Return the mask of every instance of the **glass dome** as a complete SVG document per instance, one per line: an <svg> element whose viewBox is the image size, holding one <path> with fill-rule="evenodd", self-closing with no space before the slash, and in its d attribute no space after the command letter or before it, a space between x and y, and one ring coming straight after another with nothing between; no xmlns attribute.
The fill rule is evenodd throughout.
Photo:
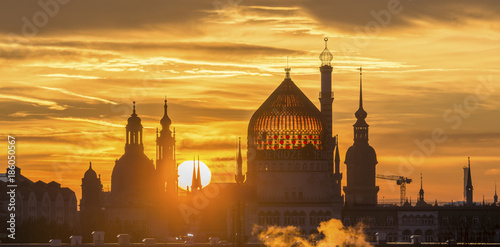
<svg viewBox="0 0 500 247"><path fill-rule="evenodd" d="M324 133L324 125L321 112L316 107L293 82L291 79L287 78L281 84L269 97L252 116L248 128L249 144L254 145L259 150L299 149L308 144L312 144L317 149L322 149L322 144Z"/></svg>

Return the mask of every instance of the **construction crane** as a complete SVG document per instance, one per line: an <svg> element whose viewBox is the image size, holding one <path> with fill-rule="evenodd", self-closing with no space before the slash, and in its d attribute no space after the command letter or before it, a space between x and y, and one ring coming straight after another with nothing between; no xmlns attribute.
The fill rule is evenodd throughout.
<svg viewBox="0 0 500 247"><path fill-rule="evenodd" d="M406 184L412 182L412 179L410 179L406 177L394 175L382 175L378 174L377 173L376 178L381 179L392 180L397 182L397 186L398 184L400 187L400 204L403 205L406 198Z"/></svg>

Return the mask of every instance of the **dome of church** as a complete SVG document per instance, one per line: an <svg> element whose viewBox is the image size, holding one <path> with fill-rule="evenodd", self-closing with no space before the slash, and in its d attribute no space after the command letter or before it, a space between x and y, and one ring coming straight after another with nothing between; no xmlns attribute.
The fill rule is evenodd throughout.
<svg viewBox="0 0 500 247"><path fill-rule="evenodd" d="M84 177L84 178L88 179L89 178L97 178L97 174L96 173L92 168L92 164L90 162L89 169L85 172Z"/></svg>
<svg viewBox="0 0 500 247"><path fill-rule="evenodd" d="M112 172L111 183L111 191L113 194L124 195L145 194L145 192L153 190L154 186L155 169L152 161L142 152L126 152L120 159L116 161Z"/></svg>
<svg viewBox="0 0 500 247"><path fill-rule="evenodd" d="M298 149L308 144L313 144L317 149L321 149L321 145L325 130L325 126L322 119L322 114L312 102L307 97L294 83L290 78L286 78L257 110L253 115L249 123L248 132L249 138L253 138L253 143L259 150L269 149L273 150L280 149Z"/></svg>

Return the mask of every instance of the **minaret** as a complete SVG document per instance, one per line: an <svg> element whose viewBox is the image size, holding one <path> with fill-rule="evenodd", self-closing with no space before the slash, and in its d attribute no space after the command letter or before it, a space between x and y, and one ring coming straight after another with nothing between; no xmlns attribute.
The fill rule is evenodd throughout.
<svg viewBox="0 0 500 247"><path fill-rule="evenodd" d="M468 172L467 177L466 194L466 205L471 206L473 205L473 188L471 178L470 161L470 157L468 157Z"/></svg>
<svg viewBox="0 0 500 247"><path fill-rule="evenodd" d="M495 193L493 199L494 197L493 205L497 205L498 203L498 197L496 187L496 180L495 182Z"/></svg>
<svg viewBox="0 0 500 247"><path fill-rule="evenodd" d="M320 95L321 111L324 120L326 124L326 132L327 142L330 146L330 150L332 150L332 156L334 148L332 141L332 105L333 101L332 82L332 70L331 61L333 60L333 56L327 48L327 44L328 38L324 38L325 43L325 47L323 51L319 57L321 61L321 65L320 69L321 75L321 90Z"/></svg>
<svg viewBox="0 0 500 247"><path fill-rule="evenodd" d="M129 116L128 122L126 128L126 138L125 153L130 152L136 152L138 151L143 152L144 148L142 140L143 128L142 123L141 125L141 120L136 113L135 104L135 100L133 103L133 112L131 116L130 118Z"/></svg>
<svg viewBox="0 0 500 247"><path fill-rule="evenodd" d="M360 67L360 90L359 107L355 114L357 121L353 126L354 128L354 143L347 151L345 160L347 177L347 186L344 187L346 205L377 205L377 194L380 188L375 184L377 158L375 150L368 144L368 125L365 120L367 116L367 112L363 109L362 86L362 70Z"/></svg>
<svg viewBox="0 0 500 247"><path fill-rule="evenodd" d="M167 110L167 99L165 99L164 104L164 114L160 122L162 128L159 137L157 131L156 146L157 144L156 151L157 152L156 159L156 167L159 177L161 185L161 191L166 191L167 197L171 198L177 196L178 179L178 174L176 162L175 157L175 135L170 129L172 122L168 115Z"/></svg>
<svg viewBox="0 0 500 247"><path fill-rule="evenodd" d="M241 136L239 139L239 143L237 159L236 160L237 165L237 169L235 177L235 180L237 184L241 184L244 182L245 178L245 177L242 172L242 163L241 146Z"/></svg>

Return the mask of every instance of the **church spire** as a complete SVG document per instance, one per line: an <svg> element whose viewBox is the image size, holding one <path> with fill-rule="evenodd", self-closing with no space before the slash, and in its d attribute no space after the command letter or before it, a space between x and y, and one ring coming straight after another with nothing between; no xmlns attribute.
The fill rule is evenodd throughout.
<svg viewBox="0 0 500 247"><path fill-rule="evenodd" d="M362 67L359 68L360 72L360 81L359 88L360 86L359 101L359 107L354 116L358 119L354 125L354 139L355 143L368 143L368 129L369 125L367 124L365 120L367 116L367 112L363 109L363 105L362 84Z"/></svg>
<svg viewBox="0 0 500 247"><path fill-rule="evenodd" d="M498 201L498 198L496 186L496 180L495 182L495 189L494 200L493 204L496 205L497 205Z"/></svg>
<svg viewBox="0 0 500 247"><path fill-rule="evenodd" d="M355 112L355 116L358 120L359 121L355 124L365 125L367 126L365 119L367 117L367 113L366 112L363 108L363 104L362 87L362 67L359 68L360 72L360 81L359 103L359 107L356 113Z"/></svg>
<svg viewBox="0 0 500 247"><path fill-rule="evenodd" d="M422 173L420 174L421 178L421 188L419 192L419 201L424 201L424 194L422 177Z"/></svg>
<svg viewBox="0 0 500 247"><path fill-rule="evenodd" d="M238 149L238 153L236 161L237 165L237 172L235 176L235 179L237 183L243 183L245 179L245 176L243 175L242 168L242 163L241 146L241 137L239 138Z"/></svg>
<svg viewBox="0 0 500 247"><path fill-rule="evenodd" d="M197 188L199 191L202 187L201 179L200 164L200 159L198 154L198 160L197 175Z"/></svg>
<svg viewBox="0 0 500 247"><path fill-rule="evenodd" d="M467 177L466 194L466 204L470 206L473 205L473 188L471 178L470 160L470 157L468 157L468 172Z"/></svg>
<svg viewBox="0 0 500 247"><path fill-rule="evenodd" d="M193 172L192 176L191 191L194 191L195 188L197 183L196 165L195 155L193 158Z"/></svg>

